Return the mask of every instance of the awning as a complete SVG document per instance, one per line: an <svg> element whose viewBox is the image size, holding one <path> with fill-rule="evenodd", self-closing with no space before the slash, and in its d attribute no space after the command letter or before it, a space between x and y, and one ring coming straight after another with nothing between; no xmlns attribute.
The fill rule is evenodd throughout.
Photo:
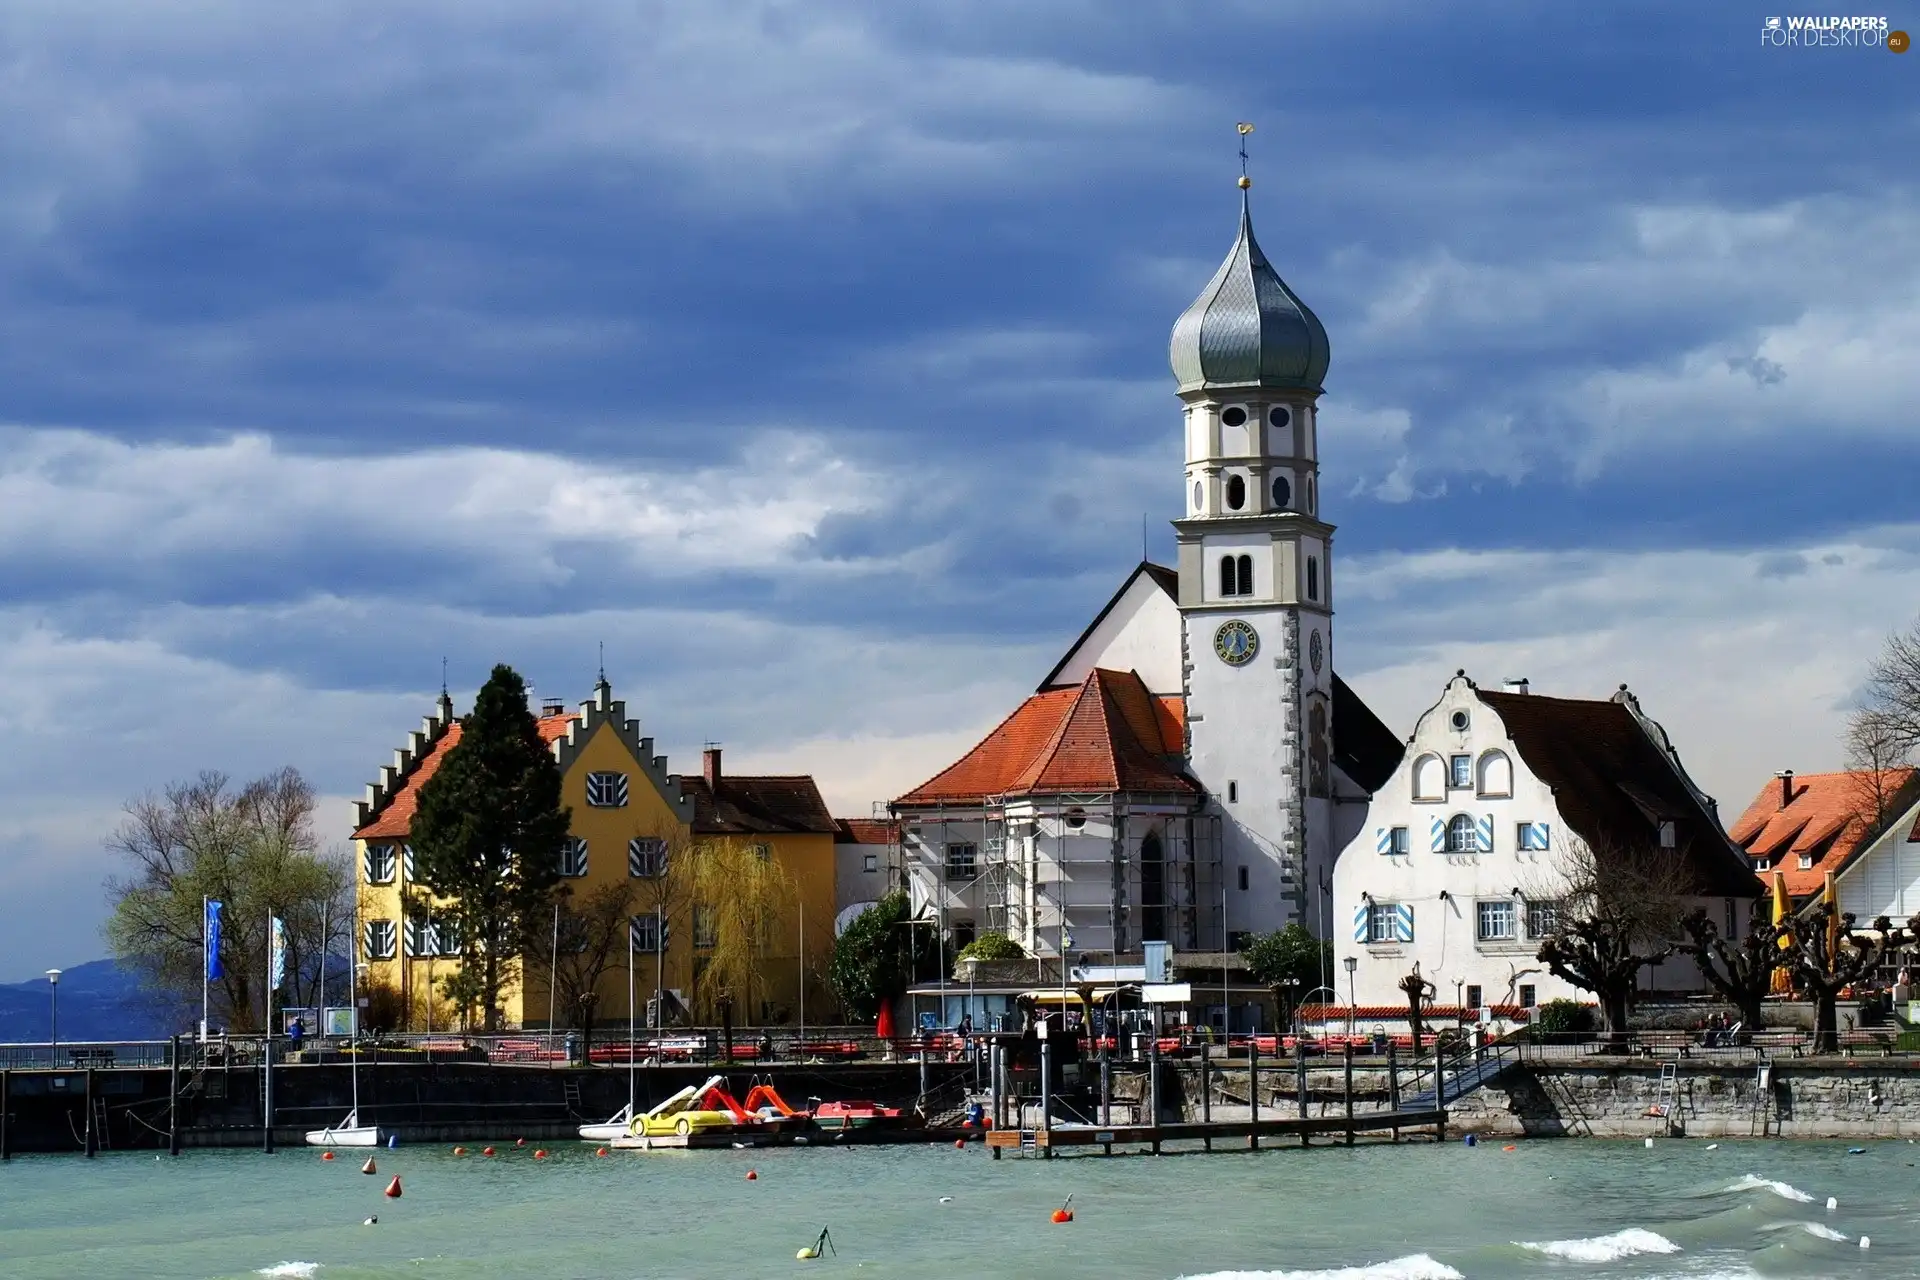
<svg viewBox="0 0 1920 1280"><path fill-rule="evenodd" d="M1031 990L1023 993L1036 1004L1082 1003L1081 997L1078 991L1071 989L1064 991L1052 989L1050 990ZM1092 993L1095 1003L1103 1003L1124 988L1106 987L1094 989Z"/></svg>

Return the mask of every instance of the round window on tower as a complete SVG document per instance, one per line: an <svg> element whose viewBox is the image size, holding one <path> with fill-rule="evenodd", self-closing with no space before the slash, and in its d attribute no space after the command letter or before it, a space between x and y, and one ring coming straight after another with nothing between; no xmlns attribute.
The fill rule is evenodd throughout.
<svg viewBox="0 0 1920 1280"><path fill-rule="evenodd" d="M1225 488L1225 502L1229 509L1240 510L1246 505L1246 484L1244 478L1239 475L1233 475L1228 478Z"/></svg>
<svg viewBox="0 0 1920 1280"><path fill-rule="evenodd" d="M1289 409L1285 406L1276 406L1269 411L1268 419L1271 426L1277 428L1284 428L1289 425L1291 418Z"/></svg>
<svg viewBox="0 0 1920 1280"><path fill-rule="evenodd" d="M1229 427L1238 427L1246 424L1248 416L1246 410L1241 406L1236 405L1225 408L1220 416L1222 424Z"/></svg>
<svg viewBox="0 0 1920 1280"><path fill-rule="evenodd" d="M1202 509L1204 492L1202 482L1196 480L1193 487L1193 506L1196 511Z"/></svg>
<svg viewBox="0 0 1920 1280"><path fill-rule="evenodd" d="M1291 488L1286 476L1277 476L1273 482L1273 501L1276 509L1284 510L1289 507L1291 498Z"/></svg>

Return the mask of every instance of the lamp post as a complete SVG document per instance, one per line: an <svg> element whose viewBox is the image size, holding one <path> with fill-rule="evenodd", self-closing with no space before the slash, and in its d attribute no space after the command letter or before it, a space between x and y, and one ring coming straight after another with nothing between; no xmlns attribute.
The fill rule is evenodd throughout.
<svg viewBox="0 0 1920 1280"><path fill-rule="evenodd" d="M1457 976L1453 979L1456 990L1456 1020L1458 1026L1464 1029L1463 989L1465 984L1463 977Z"/></svg>
<svg viewBox="0 0 1920 1280"><path fill-rule="evenodd" d="M1347 1022L1347 1034L1350 1041L1353 1033L1356 1000L1355 995L1355 976L1358 962L1356 956L1350 955L1344 958L1343 963L1349 981L1349 1008Z"/></svg>
<svg viewBox="0 0 1920 1280"><path fill-rule="evenodd" d="M55 968L45 971L49 982L50 1006L49 1067L54 1066L57 1052L57 986L62 970Z"/></svg>

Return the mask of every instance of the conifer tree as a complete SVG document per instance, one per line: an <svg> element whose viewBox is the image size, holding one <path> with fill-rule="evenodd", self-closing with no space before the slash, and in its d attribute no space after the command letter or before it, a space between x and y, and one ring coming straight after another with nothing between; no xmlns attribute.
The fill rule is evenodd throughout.
<svg viewBox="0 0 1920 1280"><path fill-rule="evenodd" d="M515 979L520 958L550 929L561 847L568 836L569 812L561 806L561 773L549 748L540 738L522 678L508 665L496 665L461 725L461 738L421 790L410 833L418 877L440 901L435 914L457 925L463 971L480 979L474 985L488 1030L498 1029L501 991Z"/></svg>

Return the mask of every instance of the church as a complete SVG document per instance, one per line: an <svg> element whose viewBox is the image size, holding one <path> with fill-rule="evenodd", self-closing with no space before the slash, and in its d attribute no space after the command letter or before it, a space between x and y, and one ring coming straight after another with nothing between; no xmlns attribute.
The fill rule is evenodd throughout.
<svg viewBox="0 0 1920 1280"><path fill-rule="evenodd" d="M916 914L936 921L955 947L985 930L1005 933L1035 959L1070 965L1141 952L1143 943L1164 940L1183 952L1231 952L1249 935L1300 921L1322 937L1333 935L1332 863L1365 824L1369 798L1398 768L1404 746L1335 671L1333 527L1320 517L1317 413L1331 354L1323 324L1278 275L1255 239L1244 176L1238 234L1217 271L1173 326L1169 353L1184 445L1183 517L1175 521L1177 566L1140 563L1024 702L959 760L891 803Z"/></svg>

